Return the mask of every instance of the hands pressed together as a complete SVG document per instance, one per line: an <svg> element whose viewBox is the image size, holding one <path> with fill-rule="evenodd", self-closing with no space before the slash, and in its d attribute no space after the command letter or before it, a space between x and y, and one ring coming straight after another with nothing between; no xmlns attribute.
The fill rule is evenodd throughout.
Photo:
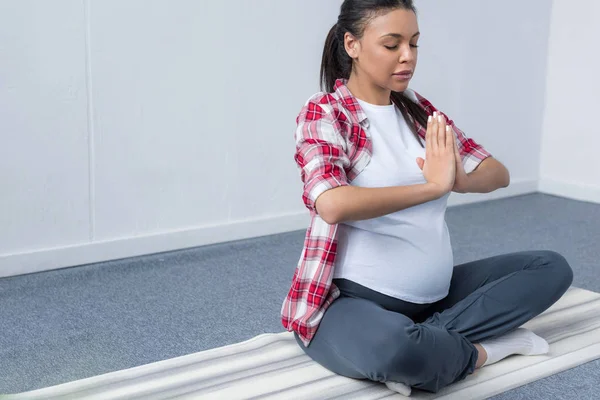
<svg viewBox="0 0 600 400"><path fill-rule="evenodd" d="M415 160L423 172L424 176L428 183L435 184L443 194L453 191L460 193L466 193L468 176L465 172L452 128L446 124L446 118L440 113L434 112L433 116L429 116L427 125L425 159L420 157Z"/></svg>

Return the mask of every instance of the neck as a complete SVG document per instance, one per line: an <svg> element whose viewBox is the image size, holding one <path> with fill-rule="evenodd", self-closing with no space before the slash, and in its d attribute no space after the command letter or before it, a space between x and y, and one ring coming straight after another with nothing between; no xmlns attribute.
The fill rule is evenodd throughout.
<svg viewBox="0 0 600 400"><path fill-rule="evenodd" d="M390 97L392 92L388 89L382 88L365 79L361 79L354 74L351 74L346 86L352 94L355 97L368 103L376 105L390 105L391 103Z"/></svg>

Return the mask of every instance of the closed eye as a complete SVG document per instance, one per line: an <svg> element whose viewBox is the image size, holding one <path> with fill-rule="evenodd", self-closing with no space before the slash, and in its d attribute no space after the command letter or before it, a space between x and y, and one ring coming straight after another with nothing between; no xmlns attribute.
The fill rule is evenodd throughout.
<svg viewBox="0 0 600 400"><path fill-rule="evenodd" d="M396 50L398 47L398 45L394 46L385 46L387 49L392 50ZM417 48L420 46L416 45L410 44L410 47L413 48Z"/></svg>

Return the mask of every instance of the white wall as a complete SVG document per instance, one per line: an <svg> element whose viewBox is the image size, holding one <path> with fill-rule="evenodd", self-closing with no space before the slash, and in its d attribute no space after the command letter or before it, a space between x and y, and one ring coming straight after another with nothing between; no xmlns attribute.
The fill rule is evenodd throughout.
<svg viewBox="0 0 600 400"><path fill-rule="evenodd" d="M0 232L0 254L9 254L49 247L62 247L89 241L88 136L85 49L85 25L81 1L41 1L19 0L15 1L0 1ZM1 259L0 275L11 266Z"/></svg>
<svg viewBox="0 0 600 400"><path fill-rule="evenodd" d="M492 2L477 0L456 0L448 2L419 0L417 4L419 8L421 33L419 63L412 86L449 114L466 133L489 150L493 155L506 165L511 173L511 187L497 191L496 195L535 191L539 174L539 151L542 133L543 110L545 93L545 77L551 1L541 0ZM482 199L482 195L473 195L476 199Z"/></svg>
<svg viewBox="0 0 600 400"><path fill-rule="evenodd" d="M0 5L0 181L0 277L305 228L308 217L302 203L300 181L293 161L295 117L307 98L318 90L318 73L323 42L338 13L340 1L305 0L288 2L267 0L217 2L186 0L52 0L1 0ZM451 2L418 2L422 30L421 64L413 86L449 114L471 136L481 143L512 170L512 186L489 195L452 196L451 205L534 191L537 185L546 53L550 2L542 0L485 5L475 0Z"/></svg>
<svg viewBox="0 0 600 400"><path fill-rule="evenodd" d="M600 69L600 57L598 51L600 3L596 0L555 0L553 9L548 62L546 111L544 121L544 134L542 146L540 191L561 196L600 203L600 129L598 125L598 113L600 109L600 79L597 74Z"/></svg>

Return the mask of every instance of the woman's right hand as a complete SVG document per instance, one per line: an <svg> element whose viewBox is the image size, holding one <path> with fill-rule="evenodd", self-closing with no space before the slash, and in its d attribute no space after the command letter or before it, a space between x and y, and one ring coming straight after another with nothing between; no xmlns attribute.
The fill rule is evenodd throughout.
<svg viewBox="0 0 600 400"><path fill-rule="evenodd" d="M427 122L425 160L417 157L417 164L422 169L424 176L428 183L434 184L439 191L443 195L451 191L455 180L456 169L454 151L454 136L452 130L446 123L444 116L439 113L434 113L433 117L430 116Z"/></svg>

